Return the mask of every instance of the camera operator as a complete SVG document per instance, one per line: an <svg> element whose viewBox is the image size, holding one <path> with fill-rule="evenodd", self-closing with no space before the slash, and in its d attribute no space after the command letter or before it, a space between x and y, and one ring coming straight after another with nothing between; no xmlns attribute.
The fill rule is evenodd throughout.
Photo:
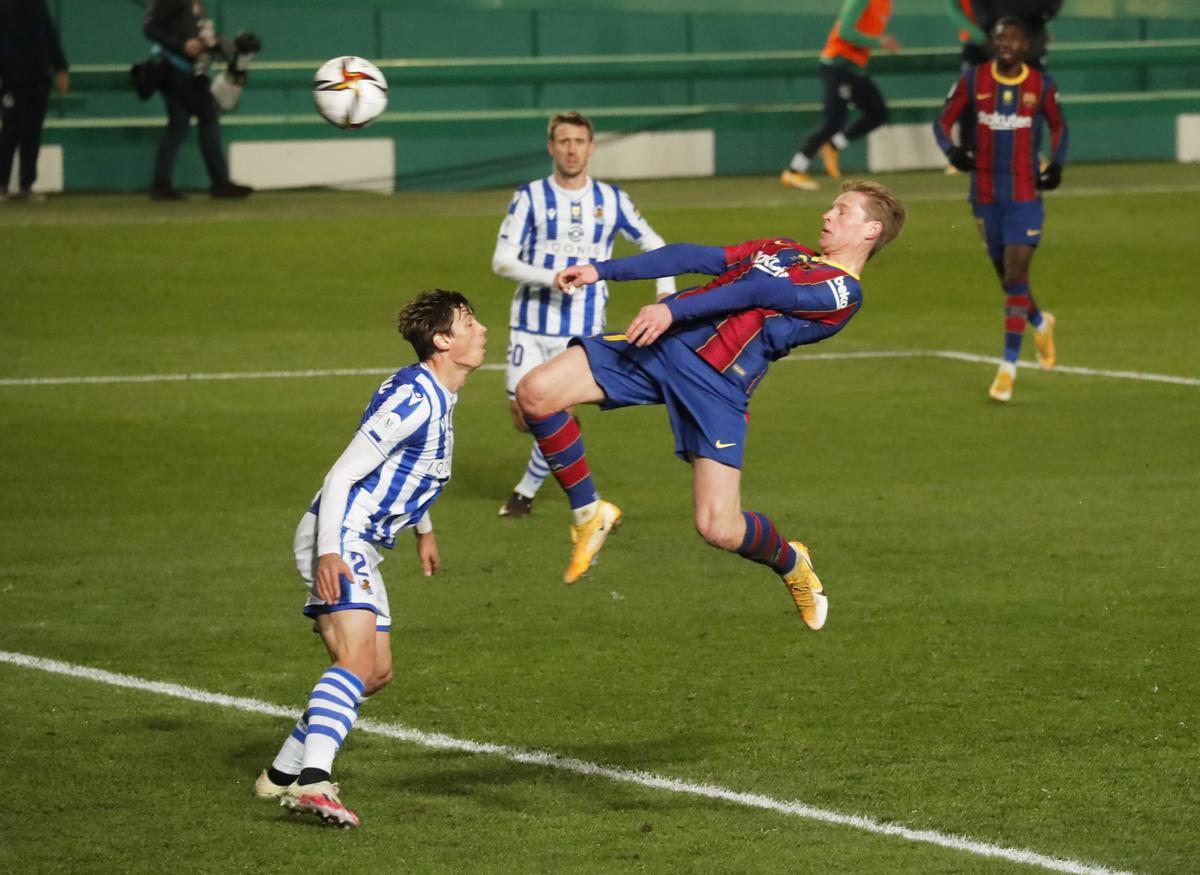
<svg viewBox="0 0 1200 875"><path fill-rule="evenodd" d="M167 110L167 126L156 152L150 199L166 201L182 200L184 195L172 185L172 173L177 154L188 133L190 117L197 117L199 145L210 180L213 198L246 198L254 189L231 182L220 139L219 109L212 95L208 74L209 52L217 43L211 24L203 19L204 9L202 0L149 0L143 30L146 37L154 42L153 52L162 60L159 84Z"/></svg>

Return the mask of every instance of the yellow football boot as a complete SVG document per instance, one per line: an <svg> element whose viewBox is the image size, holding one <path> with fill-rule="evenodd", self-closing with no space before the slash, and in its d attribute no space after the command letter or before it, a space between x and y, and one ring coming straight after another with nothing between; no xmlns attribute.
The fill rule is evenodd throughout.
<svg viewBox="0 0 1200 875"><path fill-rule="evenodd" d="M574 584L586 573L596 561L599 553L608 536L619 526L622 518L622 512L615 504L599 499L597 509L593 517L586 523L572 526L571 536L574 547L571 559L564 576L564 583Z"/></svg>
<svg viewBox="0 0 1200 875"><path fill-rule="evenodd" d="M840 180L841 176L839 162L839 154L837 148L830 143L825 143L819 149L820 156L827 174L834 180Z"/></svg>
<svg viewBox="0 0 1200 875"><path fill-rule="evenodd" d="M796 562L791 571L781 577L794 601L806 626L811 630L820 630L825 623L828 611L828 602L821 583L813 568L808 548L802 542L790 541L790 545L797 554Z"/></svg>
<svg viewBox="0 0 1200 875"><path fill-rule="evenodd" d="M785 187L811 191L819 190L819 183L807 173L798 172L786 168L780 175L780 183Z"/></svg>
<svg viewBox="0 0 1200 875"><path fill-rule="evenodd" d="M1038 364L1044 370L1051 370L1056 364L1056 349L1054 339L1055 316L1051 313L1043 311L1043 324L1041 330L1035 330L1035 340Z"/></svg>

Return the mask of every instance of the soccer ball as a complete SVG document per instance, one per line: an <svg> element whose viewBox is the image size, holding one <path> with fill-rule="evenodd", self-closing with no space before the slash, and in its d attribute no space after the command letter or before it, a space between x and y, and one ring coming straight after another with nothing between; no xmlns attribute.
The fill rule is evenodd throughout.
<svg viewBox="0 0 1200 875"><path fill-rule="evenodd" d="M313 96L317 111L330 123L340 128L362 128L382 114L387 104L387 82L380 70L370 62L354 55L331 59L320 67L314 77Z"/></svg>

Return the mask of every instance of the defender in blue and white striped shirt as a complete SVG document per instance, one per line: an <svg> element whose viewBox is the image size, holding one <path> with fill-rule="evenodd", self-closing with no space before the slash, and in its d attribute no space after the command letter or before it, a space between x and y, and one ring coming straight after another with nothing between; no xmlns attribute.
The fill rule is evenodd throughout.
<svg viewBox="0 0 1200 875"><path fill-rule="evenodd" d="M310 693L307 707L270 767L256 780L255 794L342 826L358 826L359 817L340 803L337 786L329 782L333 759L358 716L359 703L391 681L390 612L386 588L378 569L383 558L378 550L393 547L400 529L415 527L418 558L427 577L441 565L428 511L450 478L454 438L452 418L458 392L469 373L483 363L487 329L476 320L468 299L456 292L436 290L422 293L399 314L399 329L416 351L420 362L396 371L374 394L350 443L327 474L322 487L297 529L295 543L296 564L310 591L303 613L312 618L334 662Z"/></svg>
<svg viewBox="0 0 1200 875"><path fill-rule="evenodd" d="M587 164L595 149L593 122L578 113L563 113L551 118L548 127L548 150L553 162L553 174L520 186L514 194L499 233L492 264L494 273L518 283L510 311L506 382L513 424L520 432L528 430L514 399L517 385L525 373L564 350L570 338L600 334L605 328L608 289L603 280L567 296L553 286L553 278L558 271L578 263L593 263L609 259L618 233L647 252L663 246L664 241L638 212L628 194L616 186L589 178ZM525 475L499 513L503 516L521 517L529 514L534 496L550 471L535 442ZM656 286L659 299L675 292L674 278L659 279Z"/></svg>

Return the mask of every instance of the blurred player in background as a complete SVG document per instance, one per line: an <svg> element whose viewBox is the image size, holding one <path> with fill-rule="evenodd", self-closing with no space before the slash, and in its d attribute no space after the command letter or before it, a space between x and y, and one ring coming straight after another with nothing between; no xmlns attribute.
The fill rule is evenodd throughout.
<svg viewBox="0 0 1200 875"><path fill-rule="evenodd" d="M838 153L850 143L887 122L888 112L884 96L866 71L871 50L880 48L895 53L900 47L898 41L885 31L891 16L892 0L844 0L840 14L833 26L821 54L820 72L823 90L823 120L821 126L809 133L800 151L796 152L787 168L781 173L780 180L783 186L806 190L818 190L819 184L808 172L811 161L819 149L826 172L835 180L841 179ZM846 126L848 107L852 102L862 113L851 125Z"/></svg>
<svg viewBox="0 0 1200 875"><path fill-rule="evenodd" d="M19 155L18 191L12 197L17 200L42 200L44 195L34 192L43 129L52 83L62 95L69 89L68 63L56 28L44 0L0 0L0 200L7 199L14 156Z"/></svg>
<svg viewBox="0 0 1200 875"><path fill-rule="evenodd" d="M960 73L965 73L971 68L991 58L987 28L982 27L976 17L976 7L980 5L980 0L945 0L946 11L957 29L961 50Z"/></svg>
<svg viewBox="0 0 1200 875"><path fill-rule="evenodd" d="M152 53L162 59L161 79L158 83L167 112L167 124L156 150L150 198L157 201L178 201L186 198L174 185L172 179L177 154L189 132L191 116L196 118L198 142L209 179L211 196L220 199L241 199L249 196L254 189L231 181L228 166L220 140L219 108L211 92L211 82L207 74L211 51L217 40L211 21L205 18L205 9L202 0L147 0L143 33L153 44Z"/></svg>
<svg viewBox="0 0 1200 875"><path fill-rule="evenodd" d="M625 333L574 340L566 352L529 373L519 385L516 399L573 508L573 554L563 580L573 584L587 571L622 514L615 504L600 499L591 477L578 427L565 411L574 404L589 403L610 409L635 405L665 404L676 440L675 453L693 466L695 527L708 543L769 567L782 577L808 629L821 629L829 606L805 545L784 538L765 514L741 510L740 482L750 397L771 363L797 346L818 342L840 331L862 304L859 275L866 261L900 233L906 216L903 205L883 186L869 182L849 182L824 216L818 252L785 238L769 238L726 247L673 244L643 255L565 268L556 280L565 291L605 280L645 279L694 273L715 276L711 282L642 308Z"/></svg>
<svg viewBox="0 0 1200 875"><path fill-rule="evenodd" d="M990 398L1005 402L1011 399L1021 345L1027 322L1034 327L1039 366L1048 370L1055 365L1054 316L1039 309L1030 291L1029 276L1031 261L1042 236L1044 209L1040 191L1058 188L1067 151L1067 124L1058 103L1056 86L1051 78L1022 61L1027 45L1026 31L1020 19L1004 18L997 23L992 34L996 60L978 66L960 78L949 96L933 129L939 145L955 167L971 173L970 201L989 255L1005 293L1005 341L1003 361L989 391ZM966 148L953 142L952 125L961 115L966 123L974 120L974 148ZM1043 119L1050 129L1051 159L1044 171L1039 169L1038 151Z"/></svg>
<svg viewBox="0 0 1200 875"><path fill-rule="evenodd" d="M1020 21L1026 31L1027 43L1022 59L1037 70L1044 70L1051 36L1046 25L1059 14L1064 0L969 0L972 8L972 18L985 34L994 34L997 23L1004 18L1014 18ZM994 47L989 45L988 59L994 56Z"/></svg>
<svg viewBox="0 0 1200 875"><path fill-rule="evenodd" d="M298 526L294 546L298 570L310 589L303 613L312 618L334 662L313 687L305 710L273 762L255 781L255 794L346 828L360 825L358 816L340 802L338 786L330 781L333 760L357 718L360 702L391 682L390 603L380 572L381 548L392 548L401 530L415 526L417 554L426 577L437 572L441 563L428 511L450 478L454 439L452 417L459 389L485 356L487 329L477 321L468 300L457 292L434 290L421 293L399 315L399 330L413 346L420 362L400 369L383 383L367 406L350 443L327 474L322 487Z"/></svg>
<svg viewBox="0 0 1200 875"><path fill-rule="evenodd" d="M575 112L555 115L548 125L548 151L553 161L553 174L517 188L499 232L492 263L494 274L518 283L511 309L506 381L513 426L521 432L529 431L514 399L517 384L526 372L563 351L571 337L600 333L605 327L608 292L603 280L577 294L565 296L552 284L556 272L571 265L609 259L618 232L646 252L661 247L665 243L638 212L628 195L618 187L589 178L587 164L596 147L592 121ZM499 512L500 516L519 518L531 513L533 499L550 471L535 441L525 474ZM674 280L664 279L657 284L658 298L675 292Z"/></svg>

